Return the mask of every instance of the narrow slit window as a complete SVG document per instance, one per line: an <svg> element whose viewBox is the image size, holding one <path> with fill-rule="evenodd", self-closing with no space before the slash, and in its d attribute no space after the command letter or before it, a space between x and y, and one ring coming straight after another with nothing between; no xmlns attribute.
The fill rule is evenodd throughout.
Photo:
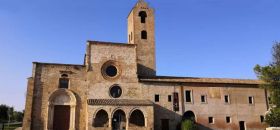
<svg viewBox="0 0 280 130"><path fill-rule="evenodd" d="M265 122L264 121L264 116L262 115L261 114L260 119L261 123Z"/></svg>
<svg viewBox="0 0 280 130"><path fill-rule="evenodd" d="M159 102L159 95L157 95L159 94L155 95L155 102Z"/></svg>
<svg viewBox="0 0 280 130"><path fill-rule="evenodd" d="M192 91L188 90L186 91L185 92L185 98L186 102L191 102L192 101L191 96L191 92Z"/></svg>
<svg viewBox="0 0 280 130"><path fill-rule="evenodd" d="M229 103L230 99L229 101L229 95L224 95L224 99L225 103Z"/></svg>
<svg viewBox="0 0 280 130"><path fill-rule="evenodd" d="M205 95L201 95L201 103L206 103L206 96Z"/></svg>
<svg viewBox="0 0 280 130"><path fill-rule="evenodd" d="M226 118L226 123L230 123L231 121L231 119L228 115Z"/></svg>
<svg viewBox="0 0 280 130"><path fill-rule="evenodd" d="M147 39L147 33L144 29L141 33L141 39Z"/></svg>
<svg viewBox="0 0 280 130"><path fill-rule="evenodd" d="M253 96L249 96L248 98L249 102L249 104L254 104L254 101Z"/></svg>
<svg viewBox="0 0 280 130"><path fill-rule="evenodd" d="M168 95L168 102L171 102L172 100L172 96L170 95Z"/></svg>
<svg viewBox="0 0 280 130"><path fill-rule="evenodd" d="M209 124L213 124L214 122L214 118L212 117L208 117Z"/></svg>

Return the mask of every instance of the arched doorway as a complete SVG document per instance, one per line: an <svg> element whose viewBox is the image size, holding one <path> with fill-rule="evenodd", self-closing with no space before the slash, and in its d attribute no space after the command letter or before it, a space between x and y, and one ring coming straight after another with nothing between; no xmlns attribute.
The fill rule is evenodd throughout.
<svg viewBox="0 0 280 130"><path fill-rule="evenodd" d="M130 116L129 121L129 126L132 127L144 127L145 125L145 118L142 112L143 111L141 111L137 109L133 111Z"/></svg>
<svg viewBox="0 0 280 130"><path fill-rule="evenodd" d="M70 91L66 89L60 89L52 93L49 99L48 116L48 130L74 130L75 128L75 115L76 99L73 93Z"/></svg>
<svg viewBox="0 0 280 130"><path fill-rule="evenodd" d="M96 127L108 127L108 120L109 120L107 112L104 110L102 109L98 111L95 116L93 122L93 126Z"/></svg>
<svg viewBox="0 0 280 130"><path fill-rule="evenodd" d="M191 120L195 122L195 115L192 111L189 111L185 112L182 118L182 120Z"/></svg>
<svg viewBox="0 0 280 130"><path fill-rule="evenodd" d="M126 118L125 113L124 111L119 109L120 110L115 111L113 115L112 124L112 126L113 130L123 130L127 128L125 128L126 126Z"/></svg>

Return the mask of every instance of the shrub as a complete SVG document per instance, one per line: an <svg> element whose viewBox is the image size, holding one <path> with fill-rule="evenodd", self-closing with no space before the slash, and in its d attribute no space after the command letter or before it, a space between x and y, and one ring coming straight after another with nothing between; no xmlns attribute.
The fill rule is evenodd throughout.
<svg viewBox="0 0 280 130"><path fill-rule="evenodd" d="M181 124L181 130L197 130L197 127L195 123L191 120L183 120Z"/></svg>
<svg viewBox="0 0 280 130"><path fill-rule="evenodd" d="M280 108L273 108L269 111L270 112L266 114L265 118L265 122L267 123L272 127L280 127Z"/></svg>

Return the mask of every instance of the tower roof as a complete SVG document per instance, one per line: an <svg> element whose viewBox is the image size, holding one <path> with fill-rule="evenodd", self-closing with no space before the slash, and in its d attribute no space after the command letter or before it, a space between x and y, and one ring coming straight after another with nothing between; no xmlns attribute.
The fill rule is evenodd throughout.
<svg viewBox="0 0 280 130"><path fill-rule="evenodd" d="M148 3L144 0L138 0L138 1L135 6L142 5L143 7L143 5L148 7Z"/></svg>

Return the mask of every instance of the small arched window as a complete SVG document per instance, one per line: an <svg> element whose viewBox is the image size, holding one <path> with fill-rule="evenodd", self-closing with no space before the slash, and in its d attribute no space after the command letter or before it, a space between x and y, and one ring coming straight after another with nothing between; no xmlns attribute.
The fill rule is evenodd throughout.
<svg viewBox="0 0 280 130"><path fill-rule="evenodd" d="M69 79L67 74L62 74L60 79L59 80L59 88L63 88L68 89L69 87Z"/></svg>
<svg viewBox="0 0 280 130"><path fill-rule="evenodd" d="M141 39L147 39L147 33L144 29L141 33Z"/></svg>
<svg viewBox="0 0 280 130"><path fill-rule="evenodd" d="M146 21L146 19L147 15L145 11L141 11L140 13L139 11L139 16L141 19L141 23L145 23Z"/></svg>
<svg viewBox="0 0 280 130"><path fill-rule="evenodd" d="M68 89L69 87L69 79L67 78L60 78L59 81L59 88L63 88Z"/></svg>

